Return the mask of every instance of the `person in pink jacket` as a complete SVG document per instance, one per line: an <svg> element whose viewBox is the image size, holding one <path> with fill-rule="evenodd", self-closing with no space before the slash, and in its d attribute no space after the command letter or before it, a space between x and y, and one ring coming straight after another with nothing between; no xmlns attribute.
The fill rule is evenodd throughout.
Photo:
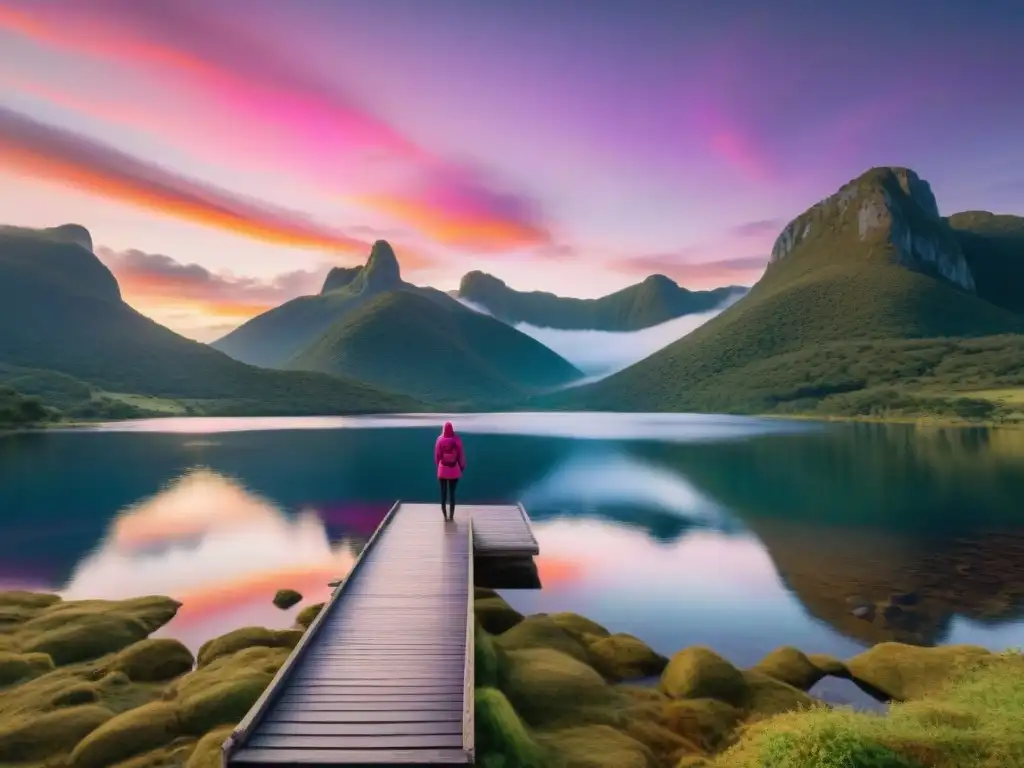
<svg viewBox="0 0 1024 768"><path fill-rule="evenodd" d="M436 440L434 452L434 457L440 486L442 511L446 520L453 520L456 502L455 497L456 486L466 467L464 448L461 439L456 433L451 422L445 422L441 435Z"/></svg>

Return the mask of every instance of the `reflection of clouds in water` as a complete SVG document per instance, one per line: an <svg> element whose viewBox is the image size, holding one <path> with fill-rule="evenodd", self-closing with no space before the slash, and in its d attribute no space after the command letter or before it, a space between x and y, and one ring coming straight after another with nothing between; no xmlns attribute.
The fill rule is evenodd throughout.
<svg viewBox="0 0 1024 768"><path fill-rule="evenodd" d="M537 413L507 413L459 414L453 417L457 430L469 434L506 434L604 440L652 440L682 443L736 439L769 434L804 433L823 429L822 425L784 420L722 415L654 413L650 414L612 413L541 412ZM163 418L150 420L118 422L82 428L119 432L157 432L206 434L266 430L334 429L439 428L448 417L436 414L412 414L396 416L332 417L177 418Z"/></svg>
<svg viewBox="0 0 1024 768"><path fill-rule="evenodd" d="M544 478L522 492L521 497L525 506L548 509L561 507L589 513L604 505L619 505L668 511L687 520L702 524L719 523L723 518L720 508L711 500L701 494L686 480L678 474L622 454L607 452L587 452L573 456Z"/></svg>
<svg viewBox="0 0 1024 768"><path fill-rule="evenodd" d="M68 599L100 598L115 599L151 594L168 595L184 603L170 635L192 637L197 643L247 622L279 627L289 624L294 611L281 612L269 602L277 588L296 588L311 602L326 597L328 580L348 574L356 556L345 542L332 547L324 527L314 511L303 512L292 520L269 501L246 491L239 483L207 470L193 470L152 497L129 508L112 524L109 534L99 547L77 565L62 594Z"/></svg>

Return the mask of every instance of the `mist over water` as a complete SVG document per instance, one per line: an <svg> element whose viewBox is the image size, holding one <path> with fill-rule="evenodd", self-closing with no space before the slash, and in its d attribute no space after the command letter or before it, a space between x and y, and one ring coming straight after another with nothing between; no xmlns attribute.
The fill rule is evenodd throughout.
<svg viewBox="0 0 1024 768"><path fill-rule="evenodd" d="M574 385L593 382L624 369L656 352L693 331L716 316L743 297L744 293L736 292L714 309L706 312L687 315L637 331L621 332L594 330L574 330L540 327L525 323L513 324L516 329L542 343L569 361L583 372L586 378ZM460 303L477 312L490 315L486 307L459 297Z"/></svg>

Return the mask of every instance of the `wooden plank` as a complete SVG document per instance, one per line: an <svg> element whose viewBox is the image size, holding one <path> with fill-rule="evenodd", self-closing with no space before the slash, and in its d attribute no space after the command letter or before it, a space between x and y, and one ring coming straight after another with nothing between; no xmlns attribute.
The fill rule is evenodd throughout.
<svg viewBox="0 0 1024 768"><path fill-rule="evenodd" d="M325 723L303 722L268 722L260 730L260 735L305 736L346 736L369 735L366 724L340 723L334 721ZM449 735L462 736L462 719L453 718L443 722L384 722L372 724L372 735L386 736Z"/></svg>
<svg viewBox="0 0 1024 768"><path fill-rule="evenodd" d="M356 710L363 711L377 711L392 712L400 709L408 711L413 706L408 700L402 699L353 701L348 699L338 700L322 700L288 701L286 707L283 698L281 703L273 712L274 716L283 716L298 712L343 712ZM442 698L415 701L415 711L450 711L454 700L451 696ZM268 711L267 717L272 716Z"/></svg>
<svg viewBox="0 0 1024 768"><path fill-rule="evenodd" d="M330 766L353 765L386 765L453 766L469 764L469 760L461 749L390 749L386 750L346 749L275 749L246 747L237 752L231 762L241 765L323 765Z"/></svg>
<svg viewBox="0 0 1024 768"><path fill-rule="evenodd" d="M419 711L405 708L409 705L402 705L401 709L383 710L368 710L362 711L351 709L342 712L336 711L302 711L282 713L275 711L268 712L262 724L267 724L275 722L346 723L361 723L369 727L376 723L397 722L444 722L461 720L462 712L462 702L458 701L449 705L448 710L439 710L435 709ZM263 733L262 726L254 732L258 734Z"/></svg>
<svg viewBox="0 0 1024 768"><path fill-rule="evenodd" d="M250 738L249 747L321 749L379 749L448 748L461 749L462 739L460 735L377 736L296 736L264 735L257 733Z"/></svg>

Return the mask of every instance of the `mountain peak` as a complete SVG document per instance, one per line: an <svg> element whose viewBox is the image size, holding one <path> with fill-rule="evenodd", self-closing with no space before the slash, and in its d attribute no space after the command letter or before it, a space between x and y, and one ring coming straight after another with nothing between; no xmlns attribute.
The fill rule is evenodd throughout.
<svg viewBox="0 0 1024 768"><path fill-rule="evenodd" d="M474 270L465 274L460 281L459 294L471 293L478 290L490 290L507 288L506 283L500 279L485 272Z"/></svg>
<svg viewBox="0 0 1024 768"><path fill-rule="evenodd" d="M345 287L353 282L362 273L362 267L334 267L328 272L321 290L321 294L325 294Z"/></svg>
<svg viewBox="0 0 1024 768"><path fill-rule="evenodd" d="M826 250L832 253L853 252L870 255L880 246L895 257L896 262L908 269L938 276L970 292L975 290L974 279L962 250L946 222L941 219L935 197L928 183L912 170L902 167L880 167L871 169L843 186L834 194L813 206L788 224L779 235L772 249L769 268L803 250L805 245L816 241L818 248L809 250ZM852 249L843 245L858 245Z"/></svg>
<svg viewBox="0 0 1024 768"><path fill-rule="evenodd" d="M363 277L364 287L374 291L391 289L399 286L402 282L399 263L391 246L386 240L378 240L373 244L368 261L363 269Z"/></svg>

